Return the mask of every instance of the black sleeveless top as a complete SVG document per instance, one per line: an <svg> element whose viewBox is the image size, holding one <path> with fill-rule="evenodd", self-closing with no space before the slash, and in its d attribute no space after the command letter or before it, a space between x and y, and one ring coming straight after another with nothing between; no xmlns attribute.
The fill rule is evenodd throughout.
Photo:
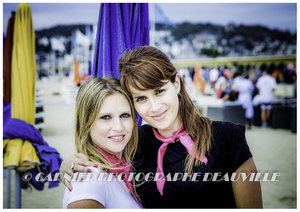
<svg viewBox="0 0 300 212"><path fill-rule="evenodd" d="M179 142L168 145L163 161L164 175L169 178L165 181L163 196L161 196L156 186L156 182L149 177L155 175L157 166L157 156L158 150L162 143L161 141L157 140L150 125L144 125L139 128L139 145L137 153L133 162L136 174L139 174L139 178L137 192L141 198L141 202L145 208L236 208L233 192L230 179L231 174L247 160L252 157L252 155L247 144L245 137L245 129L242 125L237 125L227 122L212 121L212 142L211 149L207 155L208 163L194 168L192 176L184 175L185 171L185 160L188 153L184 146ZM146 176L148 172L148 178Z"/></svg>

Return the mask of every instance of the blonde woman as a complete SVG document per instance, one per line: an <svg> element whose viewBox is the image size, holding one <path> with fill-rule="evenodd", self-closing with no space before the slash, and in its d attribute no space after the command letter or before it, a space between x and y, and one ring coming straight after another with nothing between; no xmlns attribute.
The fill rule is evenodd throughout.
<svg viewBox="0 0 300 212"><path fill-rule="evenodd" d="M134 182L129 180L130 163L132 160L137 148L137 130L136 117L133 105L128 94L120 86L119 81L113 78L108 77L104 78L96 78L88 81L79 88L76 101L75 139L77 152L88 156L89 160L95 164L94 167L88 167L89 177L84 178L83 182L72 182L73 188L71 192L66 188L63 201L63 208L140 208L141 206L135 195ZM108 177L112 174L112 178Z"/></svg>

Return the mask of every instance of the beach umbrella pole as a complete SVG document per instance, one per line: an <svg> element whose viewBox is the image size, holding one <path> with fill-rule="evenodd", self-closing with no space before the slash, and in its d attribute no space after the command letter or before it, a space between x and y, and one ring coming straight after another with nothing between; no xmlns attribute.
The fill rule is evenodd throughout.
<svg viewBox="0 0 300 212"><path fill-rule="evenodd" d="M5 176L6 180L6 193L5 206L6 208L10 208L10 203L11 191L10 193L11 189L11 170L9 169L4 169Z"/></svg>
<svg viewBox="0 0 300 212"><path fill-rule="evenodd" d="M15 173L15 208L21 208L21 176L19 172L17 171L15 171L16 175ZM5 176L4 176L6 179L6 195L5 204L5 208L12 208L10 207L11 195L11 170L9 169L4 169Z"/></svg>
<svg viewBox="0 0 300 212"><path fill-rule="evenodd" d="M16 170L15 183L15 208L21 208L21 176L19 172L17 171Z"/></svg>

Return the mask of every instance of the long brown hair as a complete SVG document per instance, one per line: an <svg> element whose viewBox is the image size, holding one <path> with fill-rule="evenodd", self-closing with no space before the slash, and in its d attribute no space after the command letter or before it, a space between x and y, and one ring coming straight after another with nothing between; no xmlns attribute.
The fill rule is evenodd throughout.
<svg viewBox="0 0 300 212"><path fill-rule="evenodd" d="M124 53L119 60L119 69L121 86L130 93L128 89L129 85L139 90L154 89L161 87L166 84L166 80L170 81L174 84L177 73L178 74L176 69L167 56L162 52L156 48L148 46L142 46ZM188 95L183 82L180 76L180 86L181 84L180 92L181 96L179 99L179 112L183 122L184 129L186 129L194 142L191 154L187 155L185 170L191 173L194 166L198 166L202 162L197 158L202 158L209 152L211 145L211 121L209 118L202 116Z"/></svg>

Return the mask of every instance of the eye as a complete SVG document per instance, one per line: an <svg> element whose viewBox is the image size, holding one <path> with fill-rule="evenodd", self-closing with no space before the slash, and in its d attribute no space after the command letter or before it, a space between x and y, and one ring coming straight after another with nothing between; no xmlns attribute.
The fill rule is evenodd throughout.
<svg viewBox="0 0 300 212"><path fill-rule="evenodd" d="M136 102L142 102L146 100L146 98L144 97L137 97L136 100Z"/></svg>
<svg viewBox="0 0 300 212"><path fill-rule="evenodd" d="M104 120L108 120L112 117L108 115L103 115L105 116L101 116L100 119Z"/></svg>
<svg viewBox="0 0 300 212"><path fill-rule="evenodd" d="M122 118L129 118L131 115L129 113L125 113L120 116Z"/></svg>
<svg viewBox="0 0 300 212"><path fill-rule="evenodd" d="M162 94L165 90L166 89L160 89L156 91L156 95Z"/></svg>

